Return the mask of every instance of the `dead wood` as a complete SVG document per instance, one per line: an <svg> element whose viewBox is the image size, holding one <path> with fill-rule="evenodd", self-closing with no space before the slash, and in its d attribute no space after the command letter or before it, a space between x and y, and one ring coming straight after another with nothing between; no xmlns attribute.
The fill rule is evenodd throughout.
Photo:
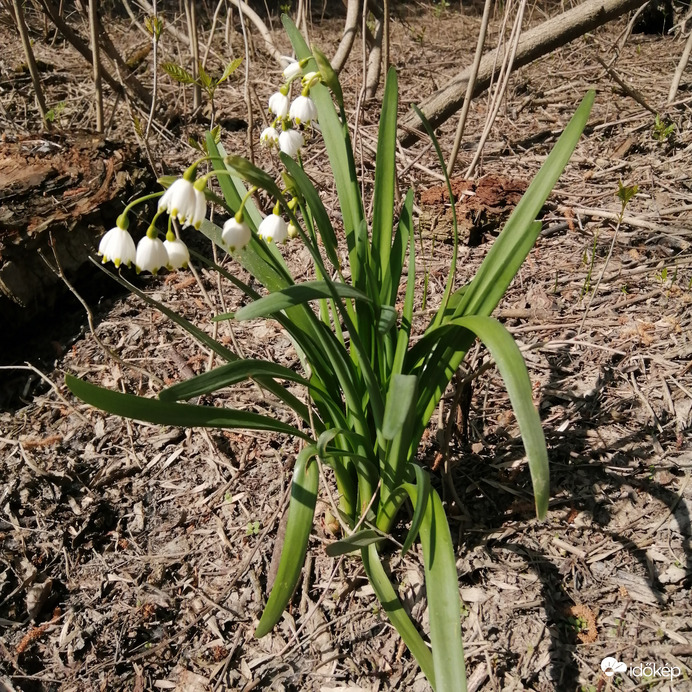
<svg viewBox="0 0 692 692"><path fill-rule="evenodd" d="M365 96L366 100L372 99L376 94L380 79L382 60L382 49L385 25L383 20L376 20L374 34L369 31L367 27L365 28L366 34L366 41L369 49Z"/></svg>
<svg viewBox="0 0 692 692"><path fill-rule="evenodd" d="M579 6L545 22L525 33L519 44L514 62L515 68L523 66L578 38L588 32L644 4L645 0L588 0ZM423 113L434 127L439 126L455 113L462 106L472 66L468 66L445 87L422 101L419 105ZM473 90L473 98L488 88L495 73L502 63L501 56L497 56L497 50L493 50L482 58L475 86ZM402 119L398 135L402 145L409 146L417 137L422 124L415 112Z"/></svg>
<svg viewBox="0 0 692 692"><path fill-rule="evenodd" d="M73 273L88 259L97 238L107 230L111 222L122 210L122 200L144 191L153 181L135 146L106 142L100 135L78 134L52 134L50 140L30 137L0 144L0 316L3 320L28 320L55 297L55 286L59 281L40 255L52 259L51 238L55 240L60 263L68 273Z"/></svg>

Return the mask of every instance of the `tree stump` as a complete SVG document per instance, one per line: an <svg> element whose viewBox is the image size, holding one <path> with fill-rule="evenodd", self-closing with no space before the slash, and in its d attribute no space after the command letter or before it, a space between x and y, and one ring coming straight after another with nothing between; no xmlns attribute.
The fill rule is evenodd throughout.
<svg viewBox="0 0 692 692"><path fill-rule="evenodd" d="M61 281L49 264L55 266L56 257L68 278L92 256L100 236L112 226L128 200L143 193L154 184L154 177L145 166L136 147L108 142L100 136L87 133L52 134L31 136L11 141L5 137L0 144L0 317L6 325L26 323L42 311L51 307L60 291Z"/></svg>

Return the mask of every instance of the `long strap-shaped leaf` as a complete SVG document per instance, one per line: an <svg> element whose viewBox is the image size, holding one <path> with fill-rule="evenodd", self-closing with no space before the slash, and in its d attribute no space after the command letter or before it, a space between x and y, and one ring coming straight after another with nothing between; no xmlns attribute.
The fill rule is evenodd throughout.
<svg viewBox="0 0 692 692"><path fill-rule="evenodd" d="M234 258L270 291L283 287L294 282L283 258L274 245L268 245L253 235L251 242L242 252L236 254ZM229 175L220 175L216 177L229 207L233 210L237 210L246 191L242 181L225 162L226 153L221 144L216 144L211 133L207 133L206 140L209 153L215 170L227 171ZM262 217L252 201L248 200L245 207L245 220L255 232ZM224 247L220 242L221 230L211 222L205 220L200 227L200 231L218 245Z"/></svg>
<svg viewBox="0 0 692 692"><path fill-rule="evenodd" d="M398 89L396 69L391 67L386 77L378 135L375 176L373 197L372 250L372 257L377 266L373 268L382 288L380 296L382 303L389 297L389 288L383 278L387 272L392 243L394 203L394 191L396 175L396 144Z"/></svg>
<svg viewBox="0 0 692 692"><path fill-rule="evenodd" d="M384 569L377 551L377 546L373 543L362 549L361 554L365 571L378 599L388 616L390 620L418 663L422 671L436 692L439 692L436 683L436 670L433 664L433 655L405 610L398 596Z"/></svg>
<svg viewBox="0 0 692 692"><path fill-rule="evenodd" d="M546 200L566 166L586 125L596 93L592 90L587 93L529 187L508 220L502 232L491 248L468 289L457 307L455 314L490 314L499 302L525 259L525 255L517 252L517 245L522 243L522 237L531 227Z"/></svg>
<svg viewBox="0 0 692 692"><path fill-rule="evenodd" d="M397 331L395 353L391 368L391 375L400 374L403 370L410 339L410 335L412 326L415 295L415 274L416 270L415 249L415 243L413 239L412 222L408 205L404 204L400 221L398 237L403 233L407 235L406 244L409 251L408 272L406 282L406 288L400 326ZM410 190L406 201L412 201L412 195ZM403 266L403 253L400 261Z"/></svg>
<svg viewBox="0 0 692 692"><path fill-rule="evenodd" d="M218 316L214 319L223 319L231 316L240 321L261 317L265 317L279 311L317 299L337 296L343 298L353 298L370 303L369 297L349 284L320 281L307 281L274 292L238 310L234 315L230 313Z"/></svg>
<svg viewBox="0 0 692 692"><path fill-rule="evenodd" d="M199 406L166 402L113 391L87 382L67 374L65 381L71 392L84 402L113 414L124 417L156 424L186 427L240 428L255 430L264 430L292 435L310 441L310 436L297 428L267 416L245 411L207 406Z"/></svg>
<svg viewBox="0 0 692 692"><path fill-rule="evenodd" d="M216 177L227 204L233 211L237 211L246 192L243 182L236 175L221 175ZM207 131L205 138L207 148L214 170L220 171L229 170L224 161L227 154L222 145L216 142L212 133ZM252 200L248 200L245 206L246 220L252 229L256 230L262 219L261 215Z"/></svg>
<svg viewBox="0 0 692 692"><path fill-rule="evenodd" d="M380 463L380 474L382 482L377 520L377 528L384 532L390 531L395 519L395 513L389 514L386 510L394 508L387 501L389 497L403 481L409 454L411 436L413 432L413 417L415 416L418 382L416 377L411 375L395 375L390 381L381 433L379 442L384 451Z"/></svg>
<svg viewBox="0 0 692 692"><path fill-rule="evenodd" d="M163 401L184 401L200 395L210 393L248 379L259 377L266 377L294 381L307 387L311 384L301 376L293 371L276 363L255 359L242 359L229 364L223 365L162 390L159 394L159 399Z"/></svg>
<svg viewBox="0 0 692 692"><path fill-rule="evenodd" d="M453 349L455 342L469 343L468 331L478 336L487 347L496 362L509 396L518 423L529 464L534 492L537 515L540 519L544 518L547 511L549 495L549 472L547 451L539 414L533 402L531 384L523 357L511 334L500 322L491 317L479 316L467 316L453 320L452 324L440 328L440 331L448 331L445 340L448 347ZM425 381L424 374L421 381ZM430 396L429 390L426 395Z"/></svg>
<svg viewBox="0 0 692 692"><path fill-rule="evenodd" d="M574 115L492 247L471 283L458 292L454 316L474 314L490 315L500 301L534 243L541 229L535 219L570 158L587 122L596 92L588 91ZM420 438L451 376L455 372L465 355L465 349L458 348L450 349L439 344L430 354L427 362L440 365L437 369L430 369L425 381L426 391L422 393L434 392L431 396L421 396L420 401L423 405L419 410L417 434L414 439ZM415 371L420 362L407 359L409 367L408 372ZM433 321L433 327L439 323L437 316Z"/></svg>
<svg viewBox="0 0 692 692"><path fill-rule="evenodd" d="M299 164L292 158L281 153L281 160L288 172L292 176L312 213L316 224L321 236L325 250L335 270L340 271L340 262L338 256L338 242L327 211L318 193L310 179Z"/></svg>
<svg viewBox="0 0 692 692"><path fill-rule="evenodd" d="M276 578L267 603L255 633L258 638L267 634L279 620L295 589L304 563L310 534L313 523L319 479L318 464L311 459L318 453L314 445L308 445L300 452L295 465L285 535Z"/></svg>
<svg viewBox="0 0 692 692"><path fill-rule="evenodd" d="M466 679L464 657L460 623L461 607L455 556L447 519L439 496L434 489L429 495L424 517L420 529L420 537L423 550L426 590L430 627L430 635L435 675L433 686L436 692L466 692ZM410 490L412 499L416 505L416 489L411 485Z"/></svg>
<svg viewBox="0 0 692 692"><path fill-rule="evenodd" d="M136 287L118 274L114 274L95 262L99 268L123 286L157 309L203 344L207 346L226 361L237 362L239 357L212 337L179 314L164 305ZM298 414L304 421L309 422L310 415L306 406L282 386L271 379L264 379L259 377L257 381ZM318 430L321 426L319 421L314 421Z"/></svg>

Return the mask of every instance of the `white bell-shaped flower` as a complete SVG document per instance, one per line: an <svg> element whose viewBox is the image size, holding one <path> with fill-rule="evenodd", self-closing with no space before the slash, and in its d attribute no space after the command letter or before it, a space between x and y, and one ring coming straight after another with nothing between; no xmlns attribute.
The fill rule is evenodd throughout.
<svg viewBox="0 0 692 692"><path fill-rule="evenodd" d="M266 127L262 132L260 136L260 142L264 145L270 147L279 145L279 134L275 127Z"/></svg>
<svg viewBox="0 0 692 692"><path fill-rule="evenodd" d="M279 149L290 157L295 157L298 152L304 145L304 139L302 133L295 129L283 130L279 136Z"/></svg>
<svg viewBox="0 0 692 692"><path fill-rule="evenodd" d="M130 266L135 261L136 253L136 249L134 241L128 231L116 225L104 235L99 244L98 254L102 256L102 263L112 261L117 268L121 263Z"/></svg>
<svg viewBox="0 0 692 692"><path fill-rule="evenodd" d="M171 270L183 268L187 267L189 263L190 257L189 251L185 243L181 240L177 238L170 239L167 237L163 244L168 257L167 268Z"/></svg>
<svg viewBox="0 0 692 692"><path fill-rule="evenodd" d="M289 110L289 100L288 96L280 91L273 93L269 99L268 106L270 111L276 116L280 118L287 117Z"/></svg>
<svg viewBox="0 0 692 692"><path fill-rule="evenodd" d="M175 181L165 192L159 200L158 206L159 210L163 209L170 215L178 219L184 227L191 225L198 229L206 215L206 200L203 192L197 188L193 182L183 177Z"/></svg>
<svg viewBox="0 0 692 692"><path fill-rule="evenodd" d="M224 245L229 248L232 252L245 248L250 241L251 237L251 231L248 225L244 222L239 222L235 217L231 217L224 225L221 238Z"/></svg>
<svg viewBox="0 0 692 692"><path fill-rule="evenodd" d="M296 78L301 74L302 70L298 61L292 61L283 71L283 76L286 82L290 82Z"/></svg>
<svg viewBox="0 0 692 692"><path fill-rule="evenodd" d="M290 107L289 116L292 119L298 124L307 124L313 121L317 121L318 115L316 106L313 100L309 96L299 95L293 102Z"/></svg>
<svg viewBox="0 0 692 692"><path fill-rule="evenodd" d="M287 237L287 225L284 219L277 214L272 213L266 217L260 224L258 231L258 236L268 242L283 243Z"/></svg>
<svg viewBox="0 0 692 692"><path fill-rule="evenodd" d="M157 237L150 237L147 233L139 242L137 246L135 262L136 268L138 273L142 271L149 271L154 275L162 268L167 266L169 262L168 254L163 242Z"/></svg>

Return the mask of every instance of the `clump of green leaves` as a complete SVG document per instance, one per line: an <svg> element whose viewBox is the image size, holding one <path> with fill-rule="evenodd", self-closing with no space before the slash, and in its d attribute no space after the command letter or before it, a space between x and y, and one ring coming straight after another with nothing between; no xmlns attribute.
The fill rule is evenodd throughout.
<svg viewBox="0 0 692 692"><path fill-rule="evenodd" d="M299 581L313 524L321 473L338 488L338 506L332 509L345 533L326 548L329 555L358 555L380 605L400 634L436 692L463 692L466 687L455 549L442 502L417 454L424 433L449 383L477 338L486 344L504 379L526 449L538 517L546 516L549 490L548 458L540 420L532 398L532 388L521 352L505 327L491 315L537 239L542 225L535 219L571 155L588 118L594 95L589 92L472 280L462 288L455 285L458 236L454 222L454 253L441 304L428 321L415 315L416 253L412 188L399 206L395 201L398 95L397 74L392 68L386 79L377 148L373 199L363 199L340 84L323 53L309 49L293 23L284 16L284 23L304 73L320 70L321 82L311 89L338 196L338 232L320 194L300 162L280 153L284 171L279 182L243 157L227 154L211 132L205 142L227 211L241 215L253 234L247 247L232 255L256 281L253 288L219 266L208 264L235 285L250 301L235 313L216 315L214 320L276 320L291 339L300 358L293 368L254 358L242 358L167 307L158 307L226 362L213 370L163 389L155 400L107 390L68 376L67 384L78 397L115 414L160 424L251 429L292 436L302 446L295 460L284 542L274 585L254 634L261 638L280 621ZM385 568L384 555L395 546L390 537L406 501L414 508L402 554L421 541L430 626L425 638L404 607ZM251 199L253 187L264 191L291 224L311 257L313 277L297 283L278 249L256 235L263 217ZM191 399L252 379L279 403L292 410L292 416L190 404ZM205 220L199 230L221 247L222 228ZM419 112L432 140L444 171L445 165L431 126ZM294 387L302 387L305 396L296 396ZM132 291L152 302L144 293L131 286Z"/></svg>
<svg viewBox="0 0 692 692"><path fill-rule="evenodd" d="M441 18L442 14L446 12L450 6L449 0L435 0L433 7L433 11L435 18Z"/></svg>

